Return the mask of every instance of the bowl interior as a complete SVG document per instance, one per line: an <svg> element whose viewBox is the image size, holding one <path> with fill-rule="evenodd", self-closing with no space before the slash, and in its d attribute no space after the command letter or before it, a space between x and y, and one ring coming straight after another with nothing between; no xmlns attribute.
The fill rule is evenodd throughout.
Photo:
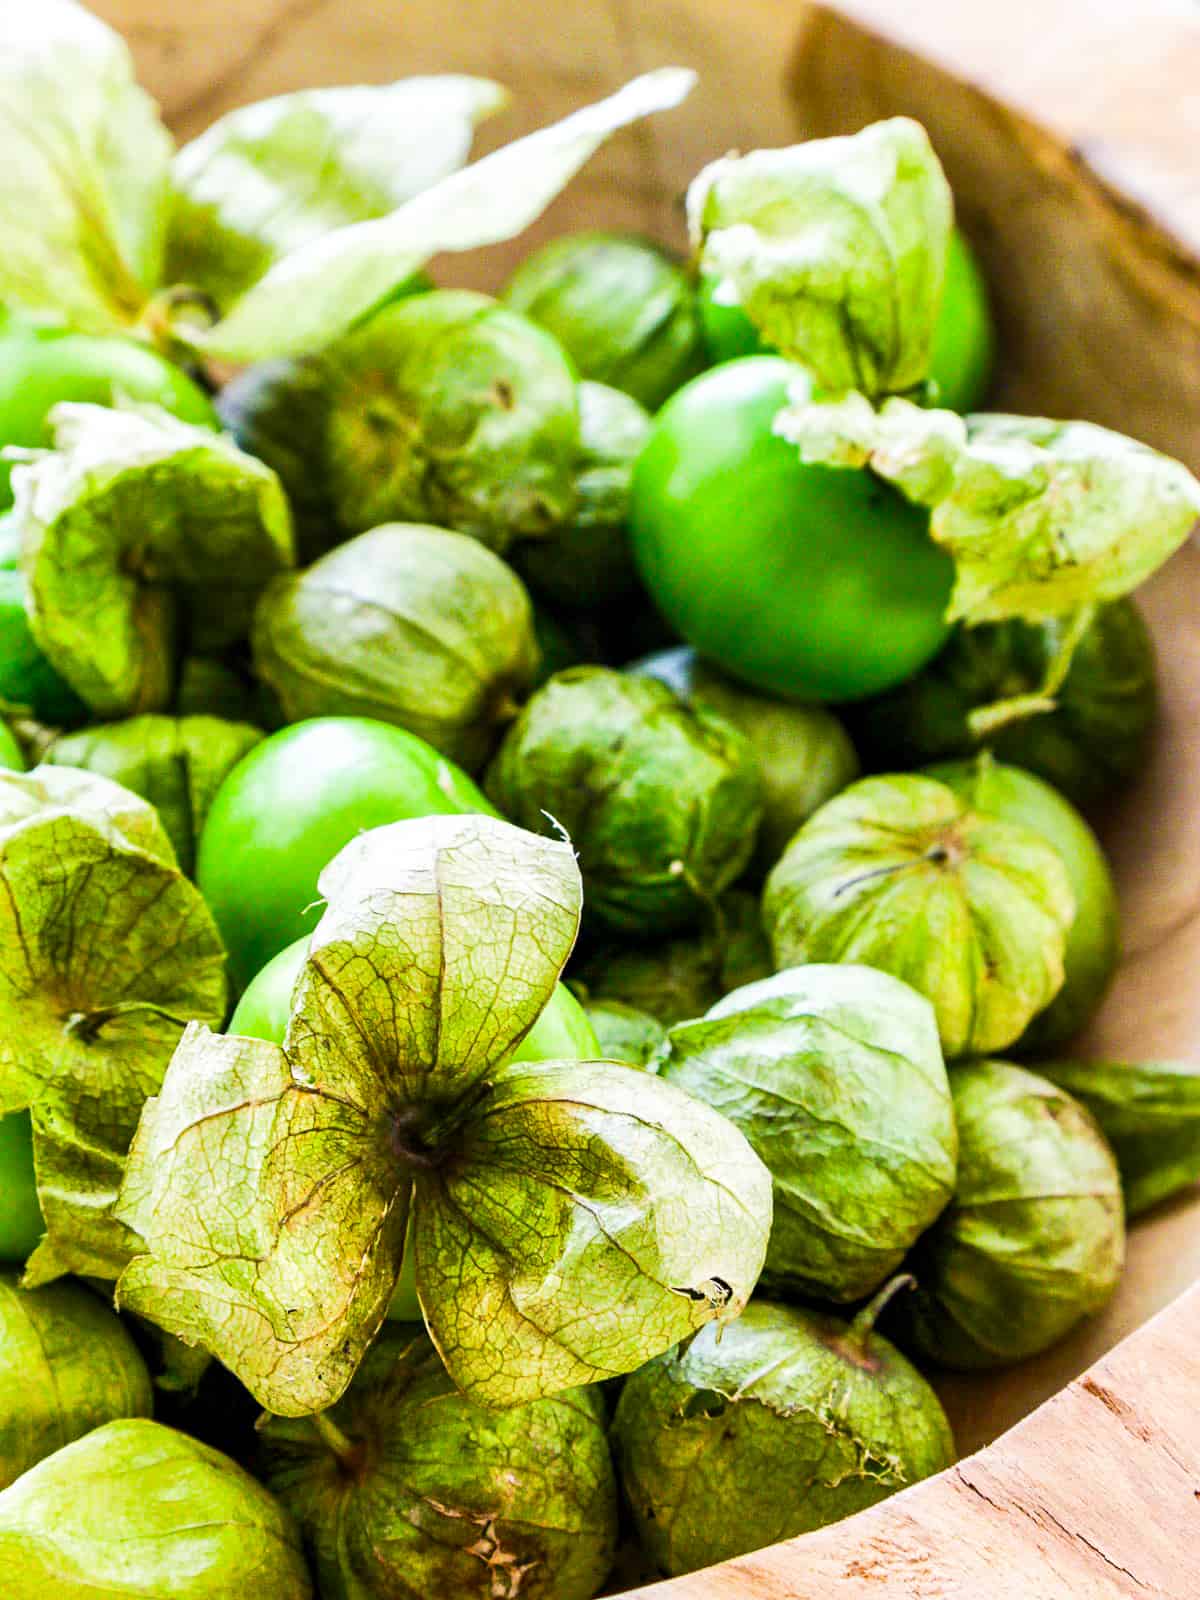
<svg viewBox="0 0 1200 1600"><path fill-rule="evenodd" d="M1200 372L1194 301L1154 293L1146 273L1161 269L1162 239L1152 239L1143 252L1116 228L1124 202L1087 183L1071 188L1073 153L980 95L902 57L893 73L818 7L780 5L777 0L656 0L633 9L616 5L532 6L488 0L457 8L422 0L387 6L364 0L296 7L287 0L180 0L165 13L158 0L90 0L94 9L126 32L146 83L183 139L235 105L300 87L454 70L495 77L513 89L513 106L483 129L481 150L514 137L612 89L639 70L674 61L696 67L701 83L681 110L617 136L528 235L511 245L434 264L440 281L493 289L538 240L577 226L629 227L682 246L684 189L701 165L728 150L792 142L803 133L904 110L925 118L960 190L963 216L1003 285L1001 327L1010 361L1001 384L1006 399L1031 411L1081 415L1123 426L1200 464L1200 400L1162 403L1189 350L1198 357L1186 370ZM1190 544L1140 596L1158 646L1163 693L1162 723L1147 771L1102 828L1117 869L1124 917L1125 959L1105 1007L1079 1052L1112 1058L1196 1057L1200 1043L1200 806L1200 551ZM964 1452L987 1442L1056 1391L1200 1276L1200 1195L1193 1195L1135 1224L1123 1286L1108 1310L1048 1355L994 1377L944 1380L943 1391ZM1095 368L1097 318L1111 322L1107 372L1120 376L1119 392ZM1119 104L1120 52L1102 58L1117 80L1106 103ZM1153 80L1144 50L1138 58L1143 101ZM1090 116L1103 100L1089 77ZM1083 52L1089 75L1100 57Z"/></svg>

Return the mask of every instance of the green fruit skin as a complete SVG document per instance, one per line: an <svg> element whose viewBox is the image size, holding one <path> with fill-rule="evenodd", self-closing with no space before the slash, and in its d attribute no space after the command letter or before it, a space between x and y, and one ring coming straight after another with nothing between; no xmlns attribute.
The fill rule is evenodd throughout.
<svg viewBox="0 0 1200 1600"><path fill-rule="evenodd" d="M23 573L14 569L0 569L0 700L24 710L35 719L54 726L70 727L88 719L88 708L56 670L34 640L26 608L26 583Z"/></svg>
<svg viewBox="0 0 1200 1600"><path fill-rule="evenodd" d="M227 1027L228 1034L268 1040L282 1046L290 1018L294 991L308 954L311 935L306 933L273 956L248 983L237 1002Z"/></svg>
<svg viewBox="0 0 1200 1600"><path fill-rule="evenodd" d="M247 986L230 1020L228 1033L264 1039L283 1045L291 1010L293 993L308 953L309 935L302 936L271 959ZM546 1006L509 1061L564 1060L568 1059L593 1060L604 1054L588 1015L566 986L558 984ZM394 1321L421 1322L422 1314L416 1288L413 1252L407 1249L388 1315Z"/></svg>
<svg viewBox="0 0 1200 1600"><path fill-rule="evenodd" d="M27 1109L0 1116L0 1265L22 1266L40 1241L45 1229L36 1183L31 1117Z"/></svg>
<svg viewBox="0 0 1200 1600"><path fill-rule="evenodd" d="M568 519L575 507L575 470L580 441L576 373L559 345L535 323L487 297L467 291L438 290L390 304L317 357L326 389L324 464L337 523L350 534L393 521L429 522L469 534L502 553L514 538L545 536Z"/></svg>
<svg viewBox="0 0 1200 1600"><path fill-rule="evenodd" d="M152 1415L153 1389L147 1368L119 1317L97 1296L69 1278L31 1291L19 1288L15 1275L0 1274L0 1489L5 1488L36 1463L90 1430L117 1418Z"/></svg>
<svg viewBox="0 0 1200 1600"><path fill-rule="evenodd" d="M959 1177L954 1200L916 1249L911 1264L919 1288L896 1308L904 1342L920 1355L953 1369L979 1370L1005 1366L1048 1349L1109 1300L1123 1269L1125 1237L1121 1182L1115 1158L1091 1115L1076 1100L1041 1076L1005 1062L983 1061L951 1067L951 1084L959 1133Z"/></svg>
<svg viewBox="0 0 1200 1600"><path fill-rule="evenodd" d="M860 768L855 748L840 721L824 707L802 706L761 695L731 681L686 646L649 656L626 670L655 677L673 687L689 704L704 703L745 735L755 752L763 780L764 810L753 867L758 876L766 876L801 825L825 802L858 778Z"/></svg>
<svg viewBox="0 0 1200 1600"><path fill-rule="evenodd" d="M595 1389L576 1389L506 1410L486 1411L455 1391L432 1344L415 1329L392 1328L374 1346L346 1394L327 1414L351 1446L349 1471L324 1442L309 1419L267 1418L260 1432L264 1479L300 1524L323 1600L495 1600L502 1595L521 1600L591 1600L609 1572L617 1539L617 1498L602 1401Z"/></svg>
<svg viewBox="0 0 1200 1600"><path fill-rule="evenodd" d="M652 412L706 365L703 332L686 272L666 251L648 240L632 235L587 231L557 237L521 263L504 292L505 301L553 334L571 357L581 376L622 390Z"/></svg>
<svg viewBox="0 0 1200 1600"><path fill-rule="evenodd" d="M868 472L804 465L794 447L773 433L773 422L800 376L799 369L778 357L763 355L724 364L692 381L666 404L634 469L630 524L634 555L643 580L665 617L695 649L734 677L771 694L804 701L836 702L874 695L914 674L938 651L947 636L946 610L953 580L952 562L929 538L927 515Z"/></svg>
<svg viewBox="0 0 1200 1600"><path fill-rule="evenodd" d="M909 1249L944 1209L954 1190L957 1144L950 1094L933 1008L924 998L888 974L861 965L812 965L784 971L730 993L703 1018L671 1028L653 1064L658 1075L709 1105L738 1126L773 1177L774 1215L761 1283L768 1293L847 1303L869 1296L898 1269Z"/></svg>
<svg viewBox="0 0 1200 1600"><path fill-rule="evenodd" d="M627 677L604 668L584 666L559 673L532 697L510 728L486 775L488 797L517 825L546 835L565 827L578 853L587 910L609 928L651 937L696 924L707 902L739 877L752 852L761 813L761 783L750 747L732 727L705 709L689 710L665 685Z"/></svg>
<svg viewBox="0 0 1200 1600"><path fill-rule="evenodd" d="M1077 911L1065 940L1063 985L1049 1006L1034 1018L1014 1048L1022 1054L1046 1051L1076 1036L1096 1012L1109 986L1120 956L1119 906L1113 875L1095 834L1071 804L1040 779L1016 767L987 761L939 765L927 770L931 776L950 787L976 811L1030 827L1055 848L1066 869Z"/></svg>
<svg viewBox="0 0 1200 1600"><path fill-rule="evenodd" d="M0 1570L5 1576L4 1600L209 1600L241 1596L255 1600L312 1600L312 1587L294 1524L270 1494L230 1458L173 1429L143 1418L108 1422L46 1458L0 1494Z"/></svg>
<svg viewBox="0 0 1200 1600"><path fill-rule="evenodd" d="M25 771L27 765L24 754L16 738L6 723L0 721L0 768L16 771Z"/></svg>
<svg viewBox="0 0 1200 1600"><path fill-rule="evenodd" d="M400 729L363 718L318 718L283 729L256 746L231 772L215 796L197 846L196 881L209 904L228 951L232 978L240 989L280 950L316 926L322 908L317 902L317 878L328 861L357 833L380 824L420 816L494 811L469 778L420 739Z"/></svg>
<svg viewBox="0 0 1200 1600"><path fill-rule="evenodd" d="M697 291L697 304L709 360L714 365L743 357L767 353L769 348L763 341L756 327L739 304L722 304L714 298L718 280L707 274L702 274Z"/></svg>
<svg viewBox="0 0 1200 1600"><path fill-rule="evenodd" d="M949 1426L933 1389L887 1339L872 1331L860 1343L845 1322L819 1313L755 1300L738 1319L717 1331L707 1326L690 1342L645 1365L625 1383L611 1431L622 1483L639 1539L661 1573L670 1576L691 1572L817 1529L852 1515L953 1464L955 1453Z"/></svg>
<svg viewBox="0 0 1200 1600"><path fill-rule="evenodd" d="M937 404L964 413L979 408L989 389L996 356L996 336L989 305L986 285L971 247L957 227L950 236L942 303L933 338L929 376L937 385ZM710 361L718 363L767 351L757 329L739 305L721 305L714 300L715 279L702 277L697 299Z"/></svg>
<svg viewBox="0 0 1200 1600"><path fill-rule="evenodd" d="M1078 646L1053 711L1030 717L1003 729L987 743L997 759L1027 769L1047 781L1080 808L1090 809L1128 785L1143 770L1158 703L1155 652L1149 632L1132 600L1122 600L1100 608ZM1061 620L1032 625L1018 621L955 630L943 651L921 674L894 691L854 709L853 730L857 746L873 770L899 770L929 761L973 755L979 747L967 724L970 710L1011 696L1038 691L1059 648L1064 627Z"/></svg>
<svg viewBox="0 0 1200 1600"><path fill-rule="evenodd" d="M47 415L57 403L71 401L111 406L124 399L160 406L187 422L215 428L220 425L210 398L182 371L146 345L128 339L9 324L0 338L0 446L48 447L52 442ZM12 504L10 479L13 463L0 460L0 505Z"/></svg>
<svg viewBox="0 0 1200 1600"><path fill-rule="evenodd" d="M931 349L929 377L937 386L937 405L962 413L979 410L990 388L996 357L996 335L982 270L965 236L956 227L951 233L947 255L942 302Z"/></svg>

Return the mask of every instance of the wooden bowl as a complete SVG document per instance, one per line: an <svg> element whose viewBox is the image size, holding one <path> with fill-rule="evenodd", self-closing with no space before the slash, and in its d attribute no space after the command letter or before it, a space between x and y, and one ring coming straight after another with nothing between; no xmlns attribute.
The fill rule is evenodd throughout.
<svg viewBox="0 0 1200 1600"><path fill-rule="evenodd" d="M395 0L92 0L93 7L127 33L146 82L184 138L235 104L315 83L380 81L415 72L470 71L498 78L514 90L514 109L486 129L486 146L548 121L649 66L678 61L700 69L701 85L683 109L617 137L532 232L512 246L439 264L439 279L493 288L536 239L584 223L635 228L680 244L683 190L699 166L729 149L788 143L805 134L848 131L878 116L906 111L927 125L952 179L963 224L982 255L994 290L1003 354L1000 403L1013 409L1103 421L1200 465L1200 6L1105 0L848 0L836 7L769 0L663 0L623 3ZM819 1599L994 1600L1194 1600L1200 1593L1200 1286L1200 1202L1193 1196L1134 1226L1126 1278L1110 1309L1053 1352L996 1377L945 1380L942 1391L967 1458L954 1468L851 1520L705 1573L638 1591L643 1600ZM1126 954L1116 985L1083 1050L1117 1057L1195 1056L1200 1047L1200 678L1200 554L1189 544L1140 596L1158 643L1165 707L1151 768L1105 829L1122 891Z"/></svg>

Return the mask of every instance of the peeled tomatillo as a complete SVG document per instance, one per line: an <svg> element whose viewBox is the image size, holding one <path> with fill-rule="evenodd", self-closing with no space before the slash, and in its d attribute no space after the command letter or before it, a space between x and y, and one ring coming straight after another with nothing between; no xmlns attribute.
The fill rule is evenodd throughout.
<svg viewBox="0 0 1200 1600"><path fill-rule="evenodd" d="M0 331L0 446L43 447L52 443L47 417L54 405L66 401L112 405L123 399L158 405L188 422L217 428L219 422L209 397L184 372L149 347L131 339L94 335L28 325L14 319ZM0 505L12 504L9 480L12 463L0 460Z"/></svg>
<svg viewBox="0 0 1200 1600"><path fill-rule="evenodd" d="M0 1265L18 1266L23 1264L36 1247L45 1230L37 1189L33 1153L31 1118L27 1109L0 1116Z"/></svg>
<svg viewBox="0 0 1200 1600"><path fill-rule="evenodd" d="M328 861L358 833L384 823L426 815L494 811L467 775L417 736L369 718L327 717L294 723L260 743L228 775L214 798L197 846L196 880L222 932L235 985L245 985L283 948L316 926L322 910L317 894L317 878Z"/></svg>
<svg viewBox="0 0 1200 1600"><path fill-rule="evenodd" d="M834 703L870 695L910 677L937 652L948 632L944 617L953 579L952 562L928 537L926 514L868 472L805 465L795 447L773 433L771 425L803 373L782 358L763 355L730 362L701 375L677 393L660 412L634 473L631 518L633 550L643 579L663 614L698 651L744 682L786 698Z"/></svg>

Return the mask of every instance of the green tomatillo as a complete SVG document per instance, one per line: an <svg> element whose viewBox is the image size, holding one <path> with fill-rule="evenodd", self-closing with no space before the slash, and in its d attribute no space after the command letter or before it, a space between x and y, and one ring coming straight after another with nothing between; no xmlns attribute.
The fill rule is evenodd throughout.
<svg viewBox="0 0 1200 1600"><path fill-rule="evenodd" d="M1091 1115L1072 1097L1039 1075L1001 1061L978 1061L950 1069L959 1140L959 1172L954 1200L917 1248L910 1264L919 1286L896 1310L903 1337L918 1354L948 1367L970 1370L998 1367L1032 1356L1061 1340L1082 1318L1102 1308L1114 1291L1124 1264L1124 1227L1120 1177L1114 1156Z"/></svg>
<svg viewBox="0 0 1200 1600"><path fill-rule="evenodd" d="M975 813L1030 828L1054 848L1065 868L1076 910L1064 945L1062 987L1044 1010L1034 1017L1015 1047L1023 1054L1043 1052L1076 1036L1096 1012L1113 976L1120 953L1119 912L1115 880L1098 840L1082 816L1048 784L1015 766L999 763L985 756L974 761L940 765L929 769L929 776L952 788Z"/></svg>
<svg viewBox="0 0 1200 1600"><path fill-rule="evenodd" d="M52 664L35 639L28 610L28 584L22 572L15 568L0 570L0 702L15 711L55 727L73 727L89 717L88 707Z"/></svg>
<svg viewBox="0 0 1200 1600"><path fill-rule="evenodd" d="M0 1489L4 1489L35 1464L78 1437L114 1419L150 1415L153 1400L150 1376L131 1336L111 1308L81 1284L66 1280L37 1289L23 1290L12 1275L0 1274Z"/></svg>
<svg viewBox="0 0 1200 1600"><path fill-rule="evenodd" d="M0 769L22 771L26 769L26 759L21 745L7 722L0 721Z"/></svg>
<svg viewBox="0 0 1200 1600"><path fill-rule="evenodd" d="M872 124L852 136L810 140L799 145L726 156L706 166L690 184L687 199L689 228L700 272L714 281L715 299L740 303L768 344L807 369L820 389L837 395L853 389L873 398L916 389L928 376L936 319L942 296L954 207L949 186L924 128L910 118L898 117Z"/></svg>
<svg viewBox="0 0 1200 1600"><path fill-rule="evenodd" d="M497 1595L519 1595L521 1600L591 1600L609 1573L617 1536L617 1497L602 1400L596 1389L575 1389L500 1411L488 1411L457 1392L433 1345L419 1330L391 1328L376 1342L340 1403L316 1418L267 1417L260 1432L262 1477L299 1525L323 1600L406 1600L444 1595L459 1600L496 1600Z"/></svg>
<svg viewBox="0 0 1200 1600"><path fill-rule="evenodd" d="M310 939L306 934L275 956L255 977L241 997L227 1027L231 1034L285 1043L295 992L308 958ZM509 1060L513 1061L625 1059L602 1048L590 1019L569 989L559 983L545 1007ZM389 1319L419 1323L422 1315L415 1277L414 1254L409 1240L388 1312Z"/></svg>
<svg viewBox="0 0 1200 1600"><path fill-rule="evenodd" d="M405 727L472 771L483 764L532 683L538 660L529 595L509 565L477 541L446 529L417 524L388 523L339 546L302 573L282 576L265 590L255 614L252 643L256 672L276 695L288 721L327 716L366 716Z"/></svg>
<svg viewBox="0 0 1200 1600"><path fill-rule="evenodd" d="M689 643L732 676L769 694L806 701L845 701L878 693L915 673L939 650L947 635L946 611L953 580L953 563L929 538L927 516L871 474L810 466L774 430L775 418L806 379L802 370L777 356L762 355L724 364L693 380L661 410L634 471L630 531L639 571L656 604Z"/></svg>
<svg viewBox="0 0 1200 1600"><path fill-rule="evenodd" d="M828 802L802 827L767 880L763 915L779 967L816 962L861 962L899 976L933 1003L947 1059L1010 1046L1063 987L1065 950L1076 911L1070 876L1054 845L1026 823L975 810L956 790L927 776L903 775L862 779Z"/></svg>
<svg viewBox="0 0 1200 1600"><path fill-rule="evenodd" d="M961 230L955 226L949 237L941 302L934 327L927 377L935 386L939 403L956 412L976 411L987 395L995 359L996 339L984 279L975 255ZM710 360L716 364L743 356L763 353L765 347L753 322L734 298L722 299L719 281L707 275L701 278L697 301ZM726 287L732 297L733 285Z"/></svg>
<svg viewBox="0 0 1200 1600"><path fill-rule="evenodd" d="M0 1116L0 1265L22 1266L37 1246L45 1230L38 1193L33 1153L33 1131L29 1111L23 1110Z"/></svg>
<svg viewBox="0 0 1200 1600"><path fill-rule="evenodd" d="M0 1113L31 1112L37 1188L47 1234L28 1262L25 1281L35 1286L69 1272L115 1279L129 1255L130 1235L111 1213L127 1149L146 1098L156 1093L175 1044L191 1018L218 1025L225 1013L224 953L208 907L182 873L156 812L145 801L104 777L64 767L42 766L28 774L0 773L0 871L7 885L0 927Z"/></svg>
<svg viewBox="0 0 1200 1600"><path fill-rule="evenodd" d="M325 865L360 831L400 819L446 813L492 812L492 806L467 775L417 736L369 718L336 717L305 720L269 736L234 767L215 795L198 842L196 878L227 945L232 978L242 988L279 952L316 926L322 911L317 880Z"/></svg>
<svg viewBox="0 0 1200 1600"><path fill-rule="evenodd" d="M905 983L867 966L815 964L783 971L730 993L701 1019L673 1026L653 1061L653 1070L722 1113L740 1128L773 1175L774 1217L762 1281L768 1292L849 1303L871 1294L899 1267L908 1249L936 1219L954 1192L957 1140L950 1094L932 1006Z"/></svg>
<svg viewBox="0 0 1200 1600"><path fill-rule="evenodd" d="M572 358L581 376L624 391L652 412L705 365L702 331L688 277L683 265L652 241L627 234L585 231L558 236L526 259L514 273L503 293L506 302L551 333Z"/></svg>
<svg viewBox="0 0 1200 1600"><path fill-rule="evenodd" d="M761 782L750 746L734 728L706 708L688 708L665 684L588 666L564 670L535 693L511 727L487 773L485 788L499 810L525 828L551 834L565 828L578 850L589 912L608 928L648 936L696 925L712 900L737 879L752 854L761 813Z"/></svg>
<svg viewBox="0 0 1200 1600"><path fill-rule="evenodd" d="M557 342L527 318L483 295L448 289L410 298L384 308L317 356L326 405L320 468L326 475L335 516L344 533L356 533L390 521L431 522L469 534L502 553L515 538L547 536L574 512L579 423L575 373Z"/></svg>
<svg viewBox="0 0 1200 1600"><path fill-rule="evenodd" d="M754 1301L739 1320L725 1330L703 1330L696 1338L643 1367L625 1385L614 1417L613 1436L622 1483L640 1540L663 1575L691 1572L836 1522L954 1464L955 1452L949 1425L935 1393L912 1365L873 1326L881 1302L912 1280L897 1279L849 1324L818 1312Z"/></svg>
<svg viewBox="0 0 1200 1600"><path fill-rule="evenodd" d="M224 1600L241 1593L259 1600L311 1600L312 1589L295 1524L266 1489L227 1456L173 1429L147 1419L110 1420L49 1456L0 1494L0 1570L4 1571L6 1600L94 1600L143 1600L149 1596L170 1596L172 1600Z"/></svg>
<svg viewBox="0 0 1200 1600"><path fill-rule="evenodd" d="M32 636L53 667L95 714L110 718L164 709L171 703L183 643L201 651L218 650L244 636L259 592L269 579L293 563L291 519L282 487L271 469L240 451L224 436L179 421L155 407L116 411L94 405L61 405L51 414L56 448L17 468L13 481Z"/></svg>
<svg viewBox="0 0 1200 1600"><path fill-rule="evenodd" d="M117 1210L142 1245L118 1283L121 1304L220 1359L269 1411L296 1417L329 1406L345 1391L387 1313L409 1247L423 1318L454 1382L474 1401L501 1408L625 1372L714 1319L738 1315L760 1271L770 1224L770 1178L740 1133L706 1106L635 1068L593 1061L515 1061L514 1053L548 1003L577 933L582 887L572 848L484 816L443 816L396 823L359 835L323 870L318 887L327 907L311 939L283 1044L190 1028L156 1097L144 1109Z"/></svg>
<svg viewBox="0 0 1200 1600"><path fill-rule="evenodd" d="M935 325L927 377L936 385L938 404L962 414L979 410L988 394L997 355L997 337L991 314L987 288L978 259L960 228L952 229L946 256L942 301Z"/></svg>

